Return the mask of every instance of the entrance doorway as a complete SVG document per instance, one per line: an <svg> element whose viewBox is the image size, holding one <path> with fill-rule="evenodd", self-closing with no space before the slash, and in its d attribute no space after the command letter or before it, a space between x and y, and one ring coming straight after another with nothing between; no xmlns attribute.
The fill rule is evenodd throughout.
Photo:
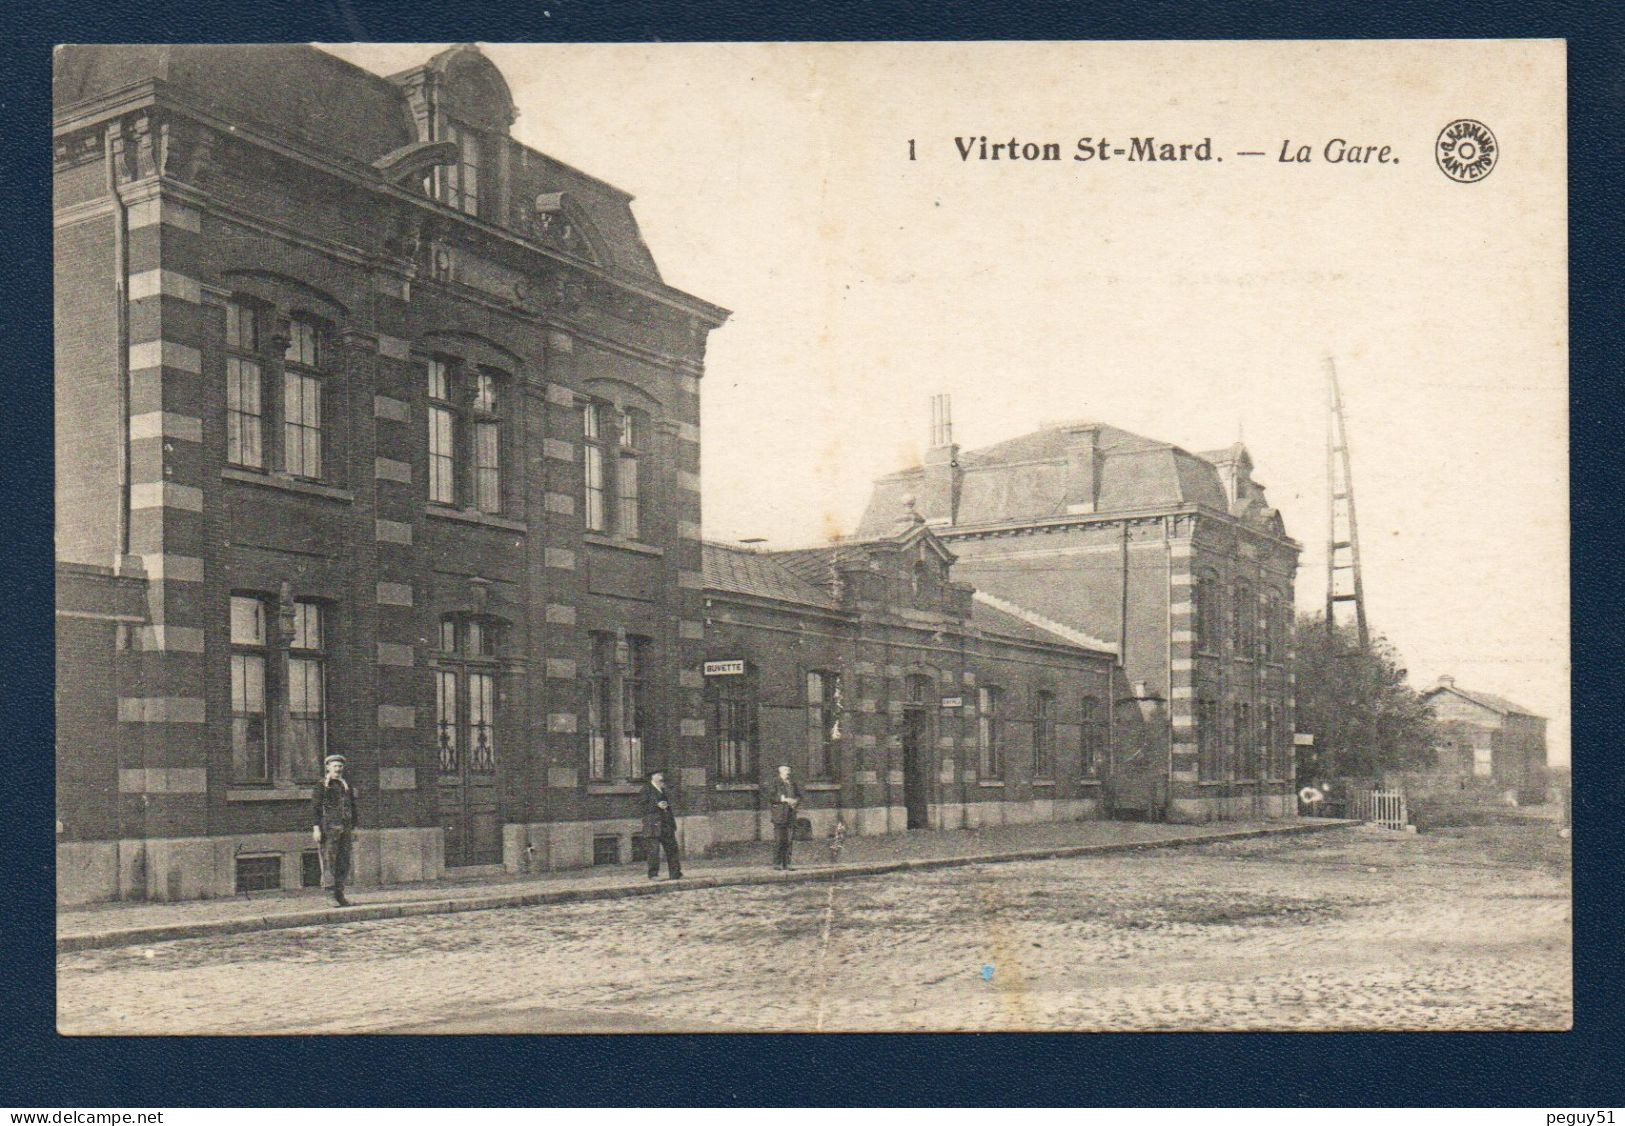
<svg viewBox="0 0 1625 1126"><path fill-rule="evenodd" d="M908 679L902 731L904 796L907 829L929 828L929 773L933 755L932 722L933 712L928 702L933 682L925 676L913 676Z"/></svg>
<svg viewBox="0 0 1625 1126"><path fill-rule="evenodd" d="M493 633L481 620L447 620L442 636L442 655L436 668L438 769L437 798L439 821L445 832L445 863L448 868L500 863L503 854L497 778L496 714L498 674Z"/></svg>

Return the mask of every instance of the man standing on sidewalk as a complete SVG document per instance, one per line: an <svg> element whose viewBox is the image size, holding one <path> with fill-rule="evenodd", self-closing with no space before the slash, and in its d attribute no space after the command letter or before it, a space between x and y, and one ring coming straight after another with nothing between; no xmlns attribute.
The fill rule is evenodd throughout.
<svg viewBox="0 0 1625 1126"><path fill-rule="evenodd" d="M657 770L650 775L648 788L645 792L645 806L643 831L648 852L648 879L656 879L659 874L661 851L664 850L669 878L674 880L682 878L681 864L676 836L676 824L673 797L666 788L663 772Z"/></svg>
<svg viewBox="0 0 1625 1126"><path fill-rule="evenodd" d="M789 765L779 765L778 777L774 785L774 793L771 809L771 817L775 834L775 867L784 870L791 869L792 843L796 825L796 811L801 799L801 792L797 784L792 780Z"/></svg>
<svg viewBox="0 0 1625 1126"><path fill-rule="evenodd" d="M331 877L333 902L339 906L349 906L344 894L344 885L350 873L354 832L357 821L356 791L343 777L346 760L342 754L331 754L324 759L325 777L314 787L312 803L313 838L319 846L323 870Z"/></svg>

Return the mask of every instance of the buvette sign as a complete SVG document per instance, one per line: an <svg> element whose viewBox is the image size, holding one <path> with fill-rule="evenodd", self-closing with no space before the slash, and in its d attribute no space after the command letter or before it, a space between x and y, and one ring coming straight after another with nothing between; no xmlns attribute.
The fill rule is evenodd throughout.
<svg viewBox="0 0 1625 1126"><path fill-rule="evenodd" d="M719 661L708 661L703 663L703 676L720 676L741 675L745 674L745 662L741 660L723 660Z"/></svg>

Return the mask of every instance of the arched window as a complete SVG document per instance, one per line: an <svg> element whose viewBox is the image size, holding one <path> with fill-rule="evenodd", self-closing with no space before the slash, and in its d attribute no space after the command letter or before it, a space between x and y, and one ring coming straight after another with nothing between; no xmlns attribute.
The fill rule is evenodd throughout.
<svg viewBox="0 0 1625 1126"><path fill-rule="evenodd" d="M453 357L435 356L425 362L429 462L428 499L437 504L472 507L494 515L503 512L503 418L507 388L506 374L495 369L467 364Z"/></svg>

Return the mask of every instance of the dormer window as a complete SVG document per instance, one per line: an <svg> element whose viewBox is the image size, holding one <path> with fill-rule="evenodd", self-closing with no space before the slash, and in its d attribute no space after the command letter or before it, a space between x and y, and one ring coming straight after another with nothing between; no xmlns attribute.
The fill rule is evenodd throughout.
<svg viewBox="0 0 1625 1126"><path fill-rule="evenodd" d="M484 139L479 133L457 122L446 121L443 138L458 145L458 157L456 162L441 168L439 175L437 196L448 205L470 215L478 216L480 212L480 197L485 166Z"/></svg>

